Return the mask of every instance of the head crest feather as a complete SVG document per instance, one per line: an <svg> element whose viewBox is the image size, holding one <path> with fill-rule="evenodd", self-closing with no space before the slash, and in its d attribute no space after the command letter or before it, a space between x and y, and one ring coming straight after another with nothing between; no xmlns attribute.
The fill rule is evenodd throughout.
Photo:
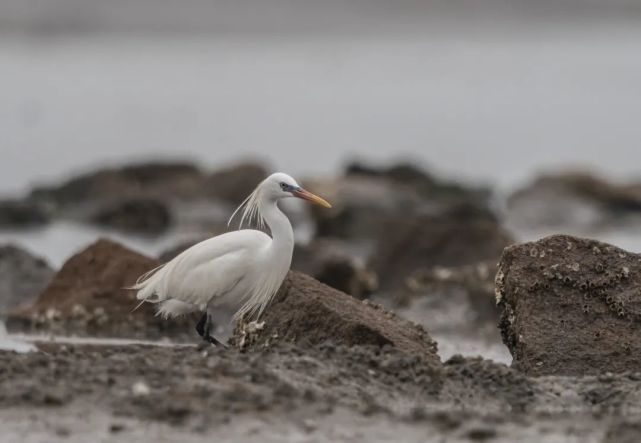
<svg viewBox="0 0 641 443"><path fill-rule="evenodd" d="M240 230L244 226L251 227L252 225L257 227L260 229L264 229L266 225L261 213L260 196L260 192L261 183L256 188L236 209L231 216L228 222L228 228L236 216L242 209L242 214L240 219L239 228Z"/></svg>

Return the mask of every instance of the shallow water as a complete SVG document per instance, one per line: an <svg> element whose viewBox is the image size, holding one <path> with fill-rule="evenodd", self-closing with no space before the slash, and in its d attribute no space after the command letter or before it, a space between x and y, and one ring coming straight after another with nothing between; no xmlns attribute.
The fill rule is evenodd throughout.
<svg viewBox="0 0 641 443"><path fill-rule="evenodd" d="M23 230L0 231L0 243L15 243L46 259L54 268L58 268L73 254L83 249L98 238L105 237L125 244L130 248L141 253L154 257L183 240L194 238L194 234L189 235L172 232L156 237L144 237L126 234L89 225L66 221L56 221L42 228Z"/></svg>
<svg viewBox="0 0 641 443"><path fill-rule="evenodd" d="M14 351L20 353L32 352L37 350L33 344L21 339L8 334L4 324L1 320L0 322L0 350L7 351Z"/></svg>
<svg viewBox="0 0 641 443"><path fill-rule="evenodd" d="M464 337L459 335L430 332L430 336L438 343L438 353L442 361L446 361L455 355L461 355L465 357L480 357L510 366L512 362L512 357L508 349L502 342L496 341L492 341L482 338Z"/></svg>
<svg viewBox="0 0 641 443"><path fill-rule="evenodd" d="M22 343L28 345L35 343L50 343L76 345L87 345L118 346L143 345L150 346L173 347L193 347L198 346L194 343L176 343L168 339L162 340L142 340L126 338L112 338L90 337L68 336L51 335L17 334L9 334L5 337L16 343Z"/></svg>
<svg viewBox="0 0 641 443"><path fill-rule="evenodd" d="M8 334L2 323L0 323L0 350L12 350L18 352L29 352L38 350L34 344L45 344L50 343L76 345L123 346L140 345L170 347L195 347L198 343L177 343L168 339L160 340L144 340L125 338L113 338L66 336L39 334L28 334L16 333ZM470 357L480 356L501 363L509 365L512 359L507 349L503 344L490 342L482 339L478 340L445 334L431 334L438 343L439 349L439 355L443 361L447 360L457 354Z"/></svg>

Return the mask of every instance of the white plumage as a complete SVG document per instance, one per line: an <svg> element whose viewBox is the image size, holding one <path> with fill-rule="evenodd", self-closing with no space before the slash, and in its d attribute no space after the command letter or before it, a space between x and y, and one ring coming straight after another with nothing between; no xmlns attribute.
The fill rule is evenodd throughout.
<svg viewBox="0 0 641 443"><path fill-rule="evenodd" d="M143 302L158 303L157 313L167 318L198 311L206 313L201 322L206 323L203 338L212 341L208 331L210 310L222 304L240 306L234 317L236 319L246 316L259 316L278 290L290 267L294 244L293 229L288 219L277 206L278 200L289 197L299 197L327 207L331 207L325 200L302 189L291 176L277 172L266 178L232 215L232 219L242 209L240 225L241 230L226 233L206 240L191 247L167 263L143 275L132 288L138 291L137 298ZM266 224L271 232L271 237L260 230L242 229L244 225L253 222L262 227Z"/></svg>

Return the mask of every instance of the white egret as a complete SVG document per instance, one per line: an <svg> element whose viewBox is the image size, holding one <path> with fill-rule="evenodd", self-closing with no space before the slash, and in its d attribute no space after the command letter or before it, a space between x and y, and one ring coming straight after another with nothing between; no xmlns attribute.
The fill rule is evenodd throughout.
<svg viewBox="0 0 641 443"><path fill-rule="evenodd" d="M327 201L301 188L293 178L283 173L275 173L263 180L232 215L229 223L242 208L239 230L225 233L194 245L163 265L141 276L132 288L137 291L137 298L142 302L158 303L157 313L165 318L173 317L193 312L204 312L195 329L203 339L213 344L221 343L210 334L212 309L218 306L234 304L240 306L233 319L261 314L276 293L290 268L294 244L293 229L288 219L278 207L279 200L290 197L298 197L328 208L332 206ZM245 224L251 224L253 220L262 229L267 223L272 237L260 230L242 229Z"/></svg>

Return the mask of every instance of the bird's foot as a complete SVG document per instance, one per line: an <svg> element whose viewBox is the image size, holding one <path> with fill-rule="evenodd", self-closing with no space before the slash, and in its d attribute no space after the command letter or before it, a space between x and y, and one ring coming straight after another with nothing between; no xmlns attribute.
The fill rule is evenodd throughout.
<svg viewBox="0 0 641 443"><path fill-rule="evenodd" d="M204 313L198 322L196 326L196 330L199 335L205 342L215 346L219 346L225 348L229 347L220 341L210 334L211 326L212 326L211 317L208 313Z"/></svg>
<svg viewBox="0 0 641 443"><path fill-rule="evenodd" d="M218 347L219 346L224 348L227 349L228 347L226 344L218 340L218 339L211 335L207 335L209 336L204 337L203 336L204 340L213 345Z"/></svg>

